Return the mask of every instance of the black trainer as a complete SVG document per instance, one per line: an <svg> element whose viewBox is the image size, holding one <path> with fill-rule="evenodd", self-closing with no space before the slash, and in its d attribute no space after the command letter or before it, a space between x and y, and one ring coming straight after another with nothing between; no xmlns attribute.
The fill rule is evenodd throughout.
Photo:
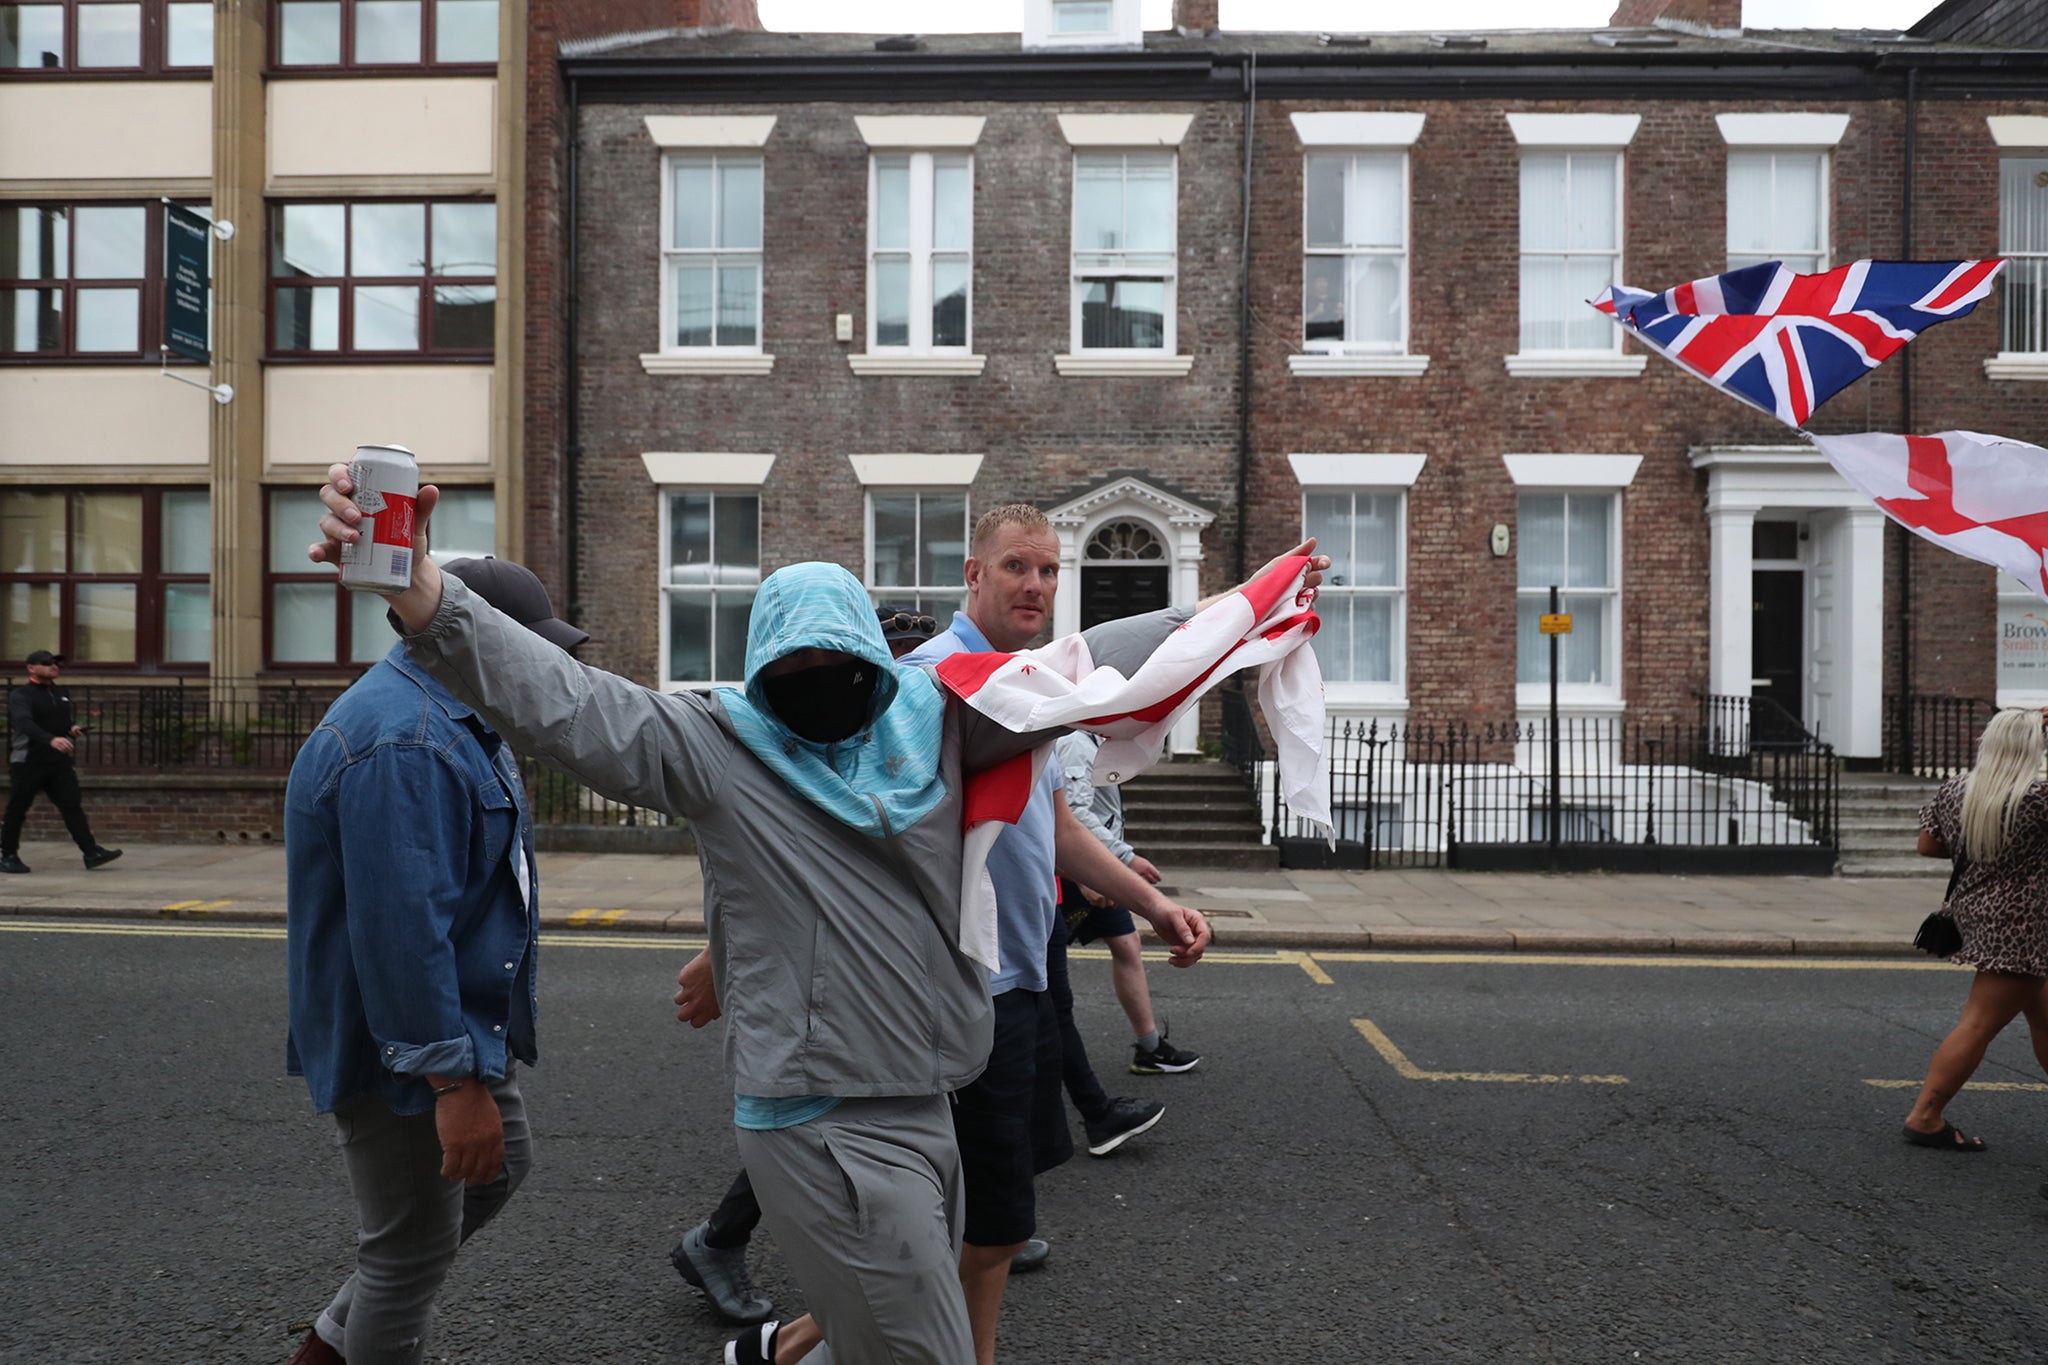
<svg viewBox="0 0 2048 1365"><path fill-rule="evenodd" d="M11 874L27 874L32 870L15 854L0 855L0 873Z"/></svg>
<svg viewBox="0 0 2048 1365"><path fill-rule="evenodd" d="M122 850L96 846L91 850L83 855L83 863L86 870L94 870L122 857Z"/></svg>
<svg viewBox="0 0 2048 1365"><path fill-rule="evenodd" d="M1095 1157L1107 1157L1130 1139L1154 1127L1164 1113L1164 1104L1120 1097L1112 1099L1110 1108L1100 1118L1085 1122L1089 1154Z"/></svg>
<svg viewBox="0 0 2048 1365"><path fill-rule="evenodd" d="M1135 1044L1133 1059L1129 1067L1130 1073L1140 1075L1174 1074L1193 1070L1201 1059L1199 1055L1175 1047L1168 1041L1166 1033L1162 1028L1157 1046L1149 1050Z"/></svg>
<svg viewBox="0 0 2048 1365"><path fill-rule="evenodd" d="M755 1331L744 1334L725 1344L723 1359L726 1365L773 1365L776 1339L780 1324L777 1320L761 1324Z"/></svg>

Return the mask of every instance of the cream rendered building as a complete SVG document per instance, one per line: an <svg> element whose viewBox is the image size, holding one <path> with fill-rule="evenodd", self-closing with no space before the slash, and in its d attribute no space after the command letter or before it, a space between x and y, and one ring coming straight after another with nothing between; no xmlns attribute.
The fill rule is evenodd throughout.
<svg viewBox="0 0 2048 1365"><path fill-rule="evenodd" d="M34 0L0 0L0 659L9 670L38 647L68 654L73 682L211 677L216 698L248 698L262 681L340 677L384 653L392 637L376 599L353 601L304 556L320 472L359 442L401 442L419 452L424 476L448 489L436 552L520 555L521 262L525 143L526 0ZM197 208L213 220L212 367L161 364L165 201Z"/></svg>

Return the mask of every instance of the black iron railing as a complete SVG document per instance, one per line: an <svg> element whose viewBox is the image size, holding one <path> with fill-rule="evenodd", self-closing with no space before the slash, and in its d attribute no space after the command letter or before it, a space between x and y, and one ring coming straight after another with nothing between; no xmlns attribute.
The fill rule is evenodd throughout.
<svg viewBox="0 0 2048 1365"><path fill-rule="evenodd" d="M287 771L302 742L347 681L253 683L245 690L247 700L215 701L208 682L199 678L158 685L62 684L72 702L74 718L86 733L77 741L80 766L99 771L122 772L241 770L273 774ZM0 730L11 744L11 724L0 718ZM25 679L8 679L1 685L8 691Z"/></svg>
<svg viewBox="0 0 2048 1365"><path fill-rule="evenodd" d="M1259 767L1267 756L1248 697L1241 686L1227 685L1219 689L1221 708L1221 740L1224 762L1237 769L1249 786L1256 790Z"/></svg>
<svg viewBox="0 0 2048 1365"><path fill-rule="evenodd" d="M1762 727L1733 708L1706 708L1699 723L1639 722L1623 717L1565 717L1559 722L1554 769L1549 722L1405 726L1376 720L1332 722L1326 735L1336 846L1333 850L1271 790L1268 798L1274 836L1288 865L1504 867L1546 866L1677 868L1750 860L1759 849L1797 851L1817 869L1831 864L1838 838L1839 772L1831 747L1810 739L1795 744L1780 733L1777 716ZM1751 742L1760 727L1772 736L1767 742Z"/></svg>
<svg viewBox="0 0 2048 1365"><path fill-rule="evenodd" d="M686 823L666 813L611 800L600 796L568 775L531 758L521 758L521 769L528 795L529 805L536 824L556 826L568 825L619 828L664 828Z"/></svg>
<svg viewBox="0 0 2048 1365"><path fill-rule="evenodd" d="M1975 763L1976 751L1984 726L1998 709L1994 703L1974 698L1911 694L1886 698L1883 760L1886 771L1941 779L1969 769Z"/></svg>
<svg viewBox="0 0 2048 1365"><path fill-rule="evenodd" d="M63 684L85 736L77 741L80 767L94 773L238 772L273 777L287 773L302 743L348 683L339 679L306 683L261 681L247 685L248 700L216 701L206 680L184 680L160 685ZM521 760L534 818L538 823L607 826L667 826L677 823L667 815L605 800L567 776L532 760ZM0 745L11 742L11 728L0 710ZM24 679L5 682L7 690Z"/></svg>

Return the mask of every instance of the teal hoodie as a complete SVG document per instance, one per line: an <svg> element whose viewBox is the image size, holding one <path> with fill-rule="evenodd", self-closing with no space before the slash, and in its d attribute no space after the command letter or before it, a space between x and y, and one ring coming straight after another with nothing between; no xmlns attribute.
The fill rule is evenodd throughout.
<svg viewBox="0 0 2048 1365"><path fill-rule="evenodd" d="M745 663L746 689L720 688L717 693L742 744L797 793L844 824L878 837L900 832L930 813L945 796L939 770L944 703L936 684L922 668L897 668L884 639L873 604L855 576L837 564L807 562L781 568L764 580L752 610ZM877 665L879 673L866 728L848 740L825 745L792 733L767 703L760 680L766 666L803 648L834 650Z"/></svg>

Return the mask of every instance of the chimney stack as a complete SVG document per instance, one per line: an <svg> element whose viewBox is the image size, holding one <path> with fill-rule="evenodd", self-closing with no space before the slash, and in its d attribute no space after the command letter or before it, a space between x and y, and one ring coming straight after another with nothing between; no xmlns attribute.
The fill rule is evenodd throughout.
<svg viewBox="0 0 2048 1365"><path fill-rule="evenodd" d="M1621 0L1609 21L1609 27L1630 27L1659 26L1694 32L1713 30L1738 30L1742 27L1741 0Z"/></svg>
<svg viewBox="0 0 2048 1365"><path fill-rule="evenodd" d="M1220 0L1173 0L1172 21L1175 29L1185 34L1200 36L1219 31Z"/></svg>

